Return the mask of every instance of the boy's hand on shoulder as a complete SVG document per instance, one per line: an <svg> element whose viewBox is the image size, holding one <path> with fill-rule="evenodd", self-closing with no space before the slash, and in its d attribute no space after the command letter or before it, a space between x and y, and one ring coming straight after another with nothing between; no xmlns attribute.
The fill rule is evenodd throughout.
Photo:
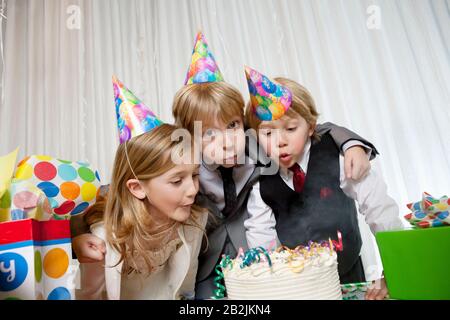
<svg viewBox="0 0 450 320"><path fill-rule="evenodd" d="M360 146L353 146L346 150L344 154L344 165L345 177L348 179L352 179L358 181L369 173L371 166L369 159L364 148Z"/></svg>
<svg viewBox="0 0 450 320"><path fill-rule="evenodd" d="M384 278L382 278L377 280L373 281L372 285L369 287L365 295L365 299L368 300L382 300L388 297L388 289Z"/></svg>
<svg viewBox="0 0 450 320"><path fill-rule="evenodd" d="M96 236L90 233L86 233L78 236L72 239L72 247L80 263L92 263L99 262L103 261L106 253L106 246L104 241Z"/></svg>

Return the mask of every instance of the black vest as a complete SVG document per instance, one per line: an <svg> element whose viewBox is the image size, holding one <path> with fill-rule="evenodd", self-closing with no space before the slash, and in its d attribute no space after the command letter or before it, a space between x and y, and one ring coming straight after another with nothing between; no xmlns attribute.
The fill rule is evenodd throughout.
<svg viewBox="0 0 450 320"><path fill-rule="evenodd" d="M276 218L276 228L279 240L284 245L293 248L299 245L304 245L311 241L319 242L330 239L337 240L337 231L342 232L343 244L343 251L338 253L338 268L340 276L345 275L354 265L358 260L362 242L358 225L357 212L354 201L345 195L340 187L340 178L339 151L330 134L325 133L319 142L312 143L303 193L297 193L288 186L279 175L260 175L260 190L262 198L273 210Z"/></svg>

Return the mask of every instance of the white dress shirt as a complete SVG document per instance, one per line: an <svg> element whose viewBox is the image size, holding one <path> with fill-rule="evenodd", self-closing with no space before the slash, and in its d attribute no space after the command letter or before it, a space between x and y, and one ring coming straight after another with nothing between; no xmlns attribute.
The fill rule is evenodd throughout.
<svg viewBox="0 0 450 320"><path fill-rule="evenodd" d="M200 191L216 204L216 205L221 212L225 206L223 182L221 175L218 169L219 165L217 164L209 164L202 162L200 169L199 182L200 180ZM255 159L266 161L265 159L261 159L262 155L251 154L245 156L245 164L235 166L232 173L232 176L235 183L237 196L238 196L255 170ZM343 152L354 146L360 146L364 148L369 157L371 155L372 149L366 145L357 140L350 140L344 144L342 148ZM256 212L260 212L260 203L263 200L254 202ZM253 204L246 207L250 210L253 210Z"/></svg>
<svg viewBox="0 0 450 320"><path fill-rule="evenodd" d="M359 212L364 216L366 221L374 234L379 231L403 229L403 225L399 217L399 208L393 199L387 195L387 187L382 178L374 169L370 169L369 173L364 177L358 181L346 178L344 170L344 157L340 154L340 187L347 196L357 202L359 208ZM267 248L269 245L273 245L274 240L279 244L275 228L276 222L274 214L271 208L261 198L259 181L253 187L249 197L247 205L249 217L244 223L246 230L246 236L249 247L253 247L262 246ZM305 146L303 155L297 162L306 174L310 155L311 141L310 138ZM294 191L293 174L289 169L280 168L279 174L285 183ZM349 145L346 144L344 150L348 149ZM356 144L350 144L351 147Z"/></svg>

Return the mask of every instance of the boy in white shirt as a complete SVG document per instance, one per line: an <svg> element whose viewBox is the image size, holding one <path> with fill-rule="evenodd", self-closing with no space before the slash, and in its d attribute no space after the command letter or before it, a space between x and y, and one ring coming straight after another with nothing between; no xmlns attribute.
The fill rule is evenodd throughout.
<svg viewBox="0 0 450 320"><path fill-rule="evenodd" d="M268 245L274 239L291 248L313 241L319 241L335 238L338 230L342 233L344 250L338 253L338 267L341 283L365 282L364 269L359 255L362 243L357 218L357 212L354 200L358 202L359 210L374 233L385 230L402 229L403 225L398 214L398 207L394 200L387 195L387 188L382 178L372 170L362 179L358 181L347 178L344 173L344 162L327 131L319 137L315 130L318 116L313 99L306 89L294 81L283 78L276 78L275 83L255 70L246 67L247 78L251 99L246 111L246 120L248 125L257 131L258 141L273 161L279 164L279 172L274 175L261 175L258 183L254 185L248 200L253 209L245 223L248 246ZM366 299L383 299L387 294L386 284L382 279L380 288L367 291Z"/></svg>

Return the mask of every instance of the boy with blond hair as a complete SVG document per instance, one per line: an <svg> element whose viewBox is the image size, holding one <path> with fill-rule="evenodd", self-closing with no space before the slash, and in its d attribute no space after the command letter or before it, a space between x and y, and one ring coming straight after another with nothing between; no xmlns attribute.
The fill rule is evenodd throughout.
<svg viewBox="0 0 450 320"><path fill-rule="evenodd" d="M306 89L294 81L284 78L275 78L274 82L255 70L246 67L247 80L251 97L246 109L246 118L249 126L257 132L258 141L273 161L279 164L279 172L275 175L261 175L258 182L254 185L250 196L261 197L264 204L257 210L249 211L249 218L246 222L247 238L253 238L265 230L271 230L266 239L278 238L282 245L294 248L300 245L306 245L310 241L319 241L335 238L338 230L342 233L343 251L338 253L338 267L341 283L353 283L366 281L360 255L362 242L357 217L356 200L360 211L373 232L403 228L395 201L387 195L387 188L381 176L372 170L364 177L358 181L347 178L344 173L344 160L329 131L317 130L317 121L318 115L313 98ZM367 290L366 299L383 299L387 293L386 285L383 279L379 288Z"/></svg>

